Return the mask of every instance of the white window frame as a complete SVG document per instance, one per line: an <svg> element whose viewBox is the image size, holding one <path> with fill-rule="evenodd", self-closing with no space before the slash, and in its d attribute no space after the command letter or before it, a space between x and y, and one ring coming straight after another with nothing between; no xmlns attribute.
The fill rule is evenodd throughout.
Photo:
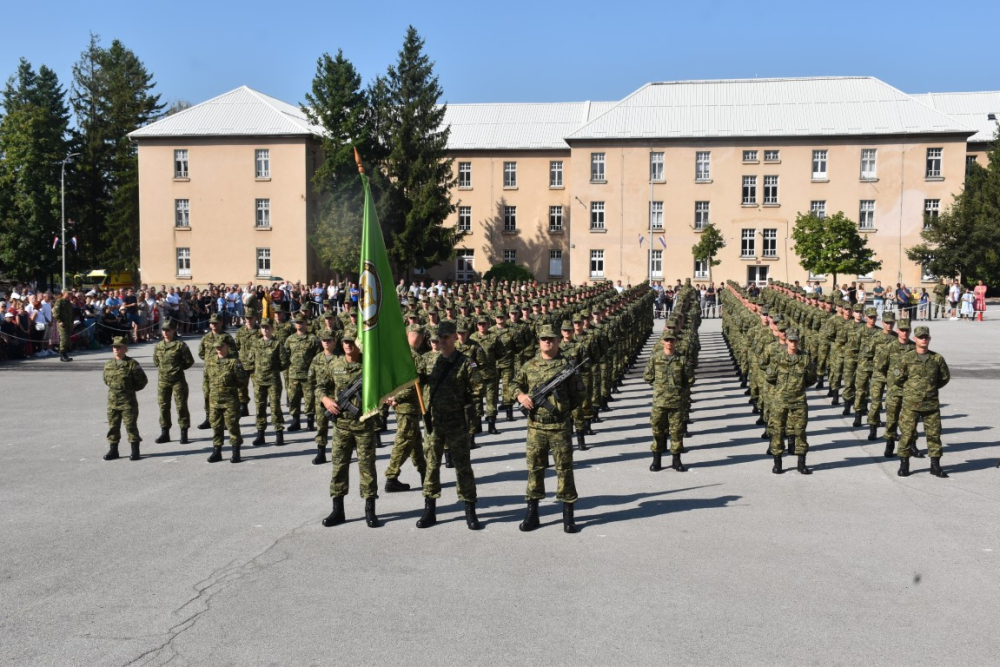
<svg viewBox="0 0 1000 667"><path fill-rule="evenodd" d="M875 230L875 200L861 200L859 206L859 219L858 223L859 229L866 230Z"/></svg>
<svg viewBox="0 0 1000 667"><path fill-rule="evenodd" d="M564 230L564 214L563 205L549 206L549 233L562 233Z"/></svg>
<svg viewBox="0 0 1000 667"><path fill-rule="evenodd" d="M472 166L471 162L463 161L458 163L458 182L457 187L460 189L472 189Z"/></svg>
<svg viewBox="0 0 1000 667"><path fill-rule="evenodd" d="M877 149L862 149L861 154L861 180L866 181L872 181L877 180Z"/></svg>
<svg viewBox="0 0 1000 667"><path fill-rule="evenodd" d="M517 188L517 161L505 161L503 169L503 187L510 189Z"/></svg>
<svg viewBox="0 0 1000 667"><path fill-rule="evenodd" d="M174 178L189 178L189 158L188 149L174 149Z"/></svg>
<svg viewBox="0 0 1000 667"><path fill-rule="evenodd" d="M191 255L189 247L181 247L176 249L175 260L176 258L176 275L179 277L189 277L191 274Z"/></svg>
<svg viewBox="0 0 1000 667"><path fill-rule="evenodd" d="M766 228L762 230L762 238L763 242L762 249L762 257L767 258L778 258L777 245L777 228Z"/></svg>
<svg viewBox="0 0 1000 667"><path fill-rule="evenodd" d="M940 213L940 199L924 199L924 216L923 229L926 230L930 228L929 221L931 219L936 219Z"/></svg>
<svg viewBox="0 0 1000 667"><path fill-rule="evenodd" d="M710 201L695 201L695 215L694 228L697 230L702 230L711 224L710 219Z"/></svg>
<svg viewBox="0 0 1000 667"><path fill-rule="evenodd" d="M926 178L942 178L943 148L937 148L928 148L926 160Z"/></svg>
<svg viewBox="0 0 1000 667"><path fill-rule="evenodd" d="M740 257L743 259L752 258L756 258L756 230L751 228L746 228L741 230L741 252Z"/></svg>
<svg viewBox="0 0 1000 667"><path fill-rule="evenodd" d="M560 249L550 249L549 254L549 275L554 277L563 275L563 251Z"/></svg>
<svg viewBox="0 0 1000 667"><path fill-rule="evenodd" d="M270 248L264 247L258 247L256 250L256 277L270 277L272 270L272 260Z"/></svg>
<svg viewBox="0 0 1000 667"><path fill-rule="evenodd" d="M591 183L605 183L606 181L605 160L606 154L603 152L591 153Z"/></svg>
<svg viewBox="0 0 1000 667"><path fill-rule="evenodd" d="M664 152L650 152L650 182L664 182Z"/></svg>
<svg viewBox="0 0 1000 667"><path fill-rule="evenodd" d="M605 275L605 258L603 249L596 250L592 249L590 252L589 276L592 278L603 278Z"/></svg>
<svg viewBox="0 0 1000 667"><path fill-rule="evenodd" d="M759 162L758 157L759 154L758 150L752 149L747 150L743 150L742 153L743 156L742 161L745 163L755 163Z"/></svg>
<svg viewBox="0 0 1000 667"><path fill-rule="evenodd" d="M816 214L819 219L821 220L825 219L826 215L826 200L812 200L810 203L810 213Z"/></svg>
<svg viewBox="0 0 1000 667"><path fill-rule="evenodd" d="M780 151L777 149L764 150L764 162L780 162Z"/></svg>
<svg viewBox="0 0 1000 667"><path fill-rule="evenodd" d="M744 175L742 178L742 205L757 205L757 176L753 175Z"/></svg>
<svg viewBox="0 0 1000 667"><path fill-rule="evenodd" d="M764 196L763 203L766 205L775 205L779 204L778 187L779 177L776 175L764 175Z"/></svg>
<svg viewBox="0 0 1000 667"><path fill-rule="evenodd" d="M709 279L709 260L700 260L696 259L694 262L694 279Z"/></svg>
<svg viewBox="0 0 1000 667"><path fill-rule="evenodd" d="M255 229L271 229L271 218L270 199L266 198L259 198L255 200Z"/></svg>
<svg viewBox="0 0 1000 667"><path fill-rule="evenodd" d="M707 181L711 180L711 151L696 151L696 172L695 177L696 181Z"/></svg>
<svg viewBox="0 0 1000 667"><path fill-rule="evenodd" d="M175 228L184 229L190 229L190 199L175 199Z"/></svg>
<svg viewBox="0 0 1000 667"><path fill-rule="evenodd" d="M506 233L517 233L517 207L505 205L503 213L503 231Z"/></svg>
<svg viewBox="0 0 1000 667"><path fill-rule="evenodd" d="M502 252L503 262L506 263L517 264L517 253L516 249L504 249Z"/></svg>
<svg viewBox="0 0 1000 667"><path fill-rule="evenodd" d="M550 179L549 188L560 188L564 187L564 176L563 160L555 160L550 162L549 173Z"/></svg>
<svg viewBox="0 0 1000 667"><path fill-rule="evenodd" d="M255 149L255 177L258 179L268 179L271 177L270 170L270 162L269 149Z"/></svg>
<svg viewBox="0 0 1000 667"><path fill-rule="evenodd" d="M856 276L856 281L870 282L874 282L873 271L866 274L860 274Z"/></svg>
<svg viewBox="0 0 1000 667"><path fill-rule="evenodd" d="M457 282L468 282L476 279L475 266L475 253L474 249L465 249L461 248L456 250L456 268L455 273Z"/></svg>
<svg viewBox="0 0 1000 667"><path fill-rule="evenodd" d="M605 219L606 210L604 201L595 201L591 203L590 224L590 230L606 230Z"/></svg>
<svg viewBox="0 0 1000 667"><path fill-rule="evenodd" d="M812 151L812 180L828 180L828 149L816 149Z"/></svg>
<svg viewBox="0 0 1000 667"><path fill-rule="evenodd" d="M651 280L661 280L663 277L663 249L650 249L648 262L649 270L649 275Z"/></svg>
<svg viewBox="0 0 1000 667"><path fill-rule="evenodd" d="M650 201L650 209L649 226L651 230L658 230L662 231L664 228L664 201Z"/></svg>
<svg viewBox="0 0 1000 667"><path fill-rule="evenodd" d="M825 273L815 274L811 271L808 272L808 281L824 281L827 277Z"/></svg>
<svg viewBox="0 0 1000 667"><path fill-rule="evenodd" d="M471 225L472 219L471 206L458 206L458 230L464 232L471 232Z"/></svg>

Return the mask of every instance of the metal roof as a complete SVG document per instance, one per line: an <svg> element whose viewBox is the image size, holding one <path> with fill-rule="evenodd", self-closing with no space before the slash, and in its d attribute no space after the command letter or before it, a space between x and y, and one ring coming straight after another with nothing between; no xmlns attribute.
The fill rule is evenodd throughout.
<svg viewBox="0 0 1000 667"><path fill-rule="evenodd" d="M322 129L310 123L300 108L243 86L236 89L167 117L131 132L129 136L135 139L163 137L205 136L271 136L322 135Z"/></svg>
<svg viewBox="0 0 1000 667"><path fill-rule="evenodd" d="M450 127L448 150L556 149L568 149L565 137L614 106L618 102L574 102L570 103L525 103L451 104L447 105L444 124Z"/></svg>
<svg viewBox="0 0 1000 667"><path fill-rule="evenodd" d="M973 133L972 129L944 114L916 101L912 97L873 77L824 77L815 78L718 80L648 83L590 123L567 135L567 139L706 138L791 136L825 136L942 133Z"/></svg>
<svg viewBox="0 0 1000 667"><path fill-rule="evenodd" d="M998 123L996 119L1000 119L1000 91L987 92L930 93L910 95L915 99L928 106L948 115L975 130L976 134L969 138L968 142L991 142L997 137ZM989 114L994 114L994 120L989 120Z"/></svg>

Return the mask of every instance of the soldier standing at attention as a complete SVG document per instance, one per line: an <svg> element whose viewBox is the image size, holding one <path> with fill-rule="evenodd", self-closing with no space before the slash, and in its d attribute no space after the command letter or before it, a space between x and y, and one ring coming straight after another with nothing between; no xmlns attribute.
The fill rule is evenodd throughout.
<svg viewBox="0 0 1000 667"><path fill-rule="evenodd" d="M785 337L787 348L772 357L766 380L776 388L772 395L772 406L770 412L771 453L774 458L773 474L782 474L782 456L784 449L781 433L787 433L789 448L794 444L798 460L797 471L805 475L813 474L806 464L808 449L806 430L808 422L808 409L805 390L817 382L817 376L814 362L807 353L798 349L799 337L797 330L789 330Z"/></svg>
<svg viewBox="0 0 1000 667"><path fill-rule="evenodd" d="M480 370L484 386L483 391L485 398L485 415L488 428L488 434L500 434L496 426L497 407L499 394L499 375L498 362L506 353L499 335L490 331L490 319L484 314L477 317L476 322L477 331L471 335L471 339L477 342L482 348L486 355L486 362Z"/></svg>
<svg viewBox="0 0 1000 667"><path fill-rule="evenodd" d="M308 374L309 378L309 385L315 388L322 384L331 382L329 375L333 363L336 358L335 351L338 344L337 338L332 330L324 330L318 336L322 347L322 353L315 356L310 366ZM329 415L325 409L319 411L316 426L317 432L315 438L317 449L317 454L312 461L312 465L320 465L327 462L325 453L329 434Z"/></svg>
<svg viewBox="0 0 1000 667"><path fill-rule="evenodd" d="M878 439L877 430L881 424L880 415L883 404L883 395L886 385L886 376L887 364L885 356L890 345L896 342L897 336L894 330L895 324L895 316L891 311L887 310L882 313L882 320L883 332L876 337L875 352L873 357L870 390L870 396L871 402L868 415L868 422L869 428L868 441L874 441Z"/></svg>
<svg viewBox="0 0 1000 667"><path fill-rule="evenodd" d="M464 502L467 527L471 530L479 530L481 525L476 514L475 505L477 500L475 479L470 459L469 438L464 406L472 402L474 385L479 381L469 359L456 348L456 328L454 322L444 321L437 326L437 349L422 356L417 366L425 408L429 414L431 423L424 449L427 471L423 490L425 505L423 514L416 524L418 528L426 528L436 524L436 502L441 494L440 471L442 456L447 445L455 464L458 498Z"/></svg>
<svg viewBox="0 0 1000 667"><path fill-rule="evenodd" d="M486 369L487 355L479 343L471 339L470 334L471 325L467 319L463 318L456 323L457 340L456 349L462 352L470 361L477 381L473 388L473 400L471 404L466 406L470 437L470 449L479 449L475 441L475 435L482 432L481 428L483 412L482 406L484 389L483 373Z"/></svg>
<svg viewBox="0 0 1000 667"><path fill-rule="evenodd" d="M108 403L107 414L109 427L107 435L109 450L103 458L107 460L119 459L118 449L121 436L121 427L123 422L131 447L130 460L139 460L141 438L137 429L138 407L136 393L147 386L148 379L138 362L127 356L127 340L123 337L113 337L112 344L113 358L105 364L103 372L104 382L108 388Z"/></svg>
<svg viewBox="0 0 1000 667"><path fill-rule="evenodd" d="M220 340L226 340L231 354L235 356L236 343L230 334L223 331L224 327L223 319L217 314L212 314L209 319L209 325L210 331L203 338L199 347L198 356L205 362L203 381L203 391L205 415L204 421L197 427L201 430L206 430L212 428L210 421L211 409L211 386L209 378L209 368L217 357L216 346Z"/></svg>
<svg viewBox="0 0 1000 667"><path fill-rule="evenodd" d="M879 341L884 335L876 326L877 310L873 307L868 307L864 312L866 320L860 336L861 344L855 376L855 391L854 406L855 416L852 426L857 427L862 427L862 418L867 412L871 384L873 372L874 356Z"/></svg>
<svg viewBox="0 0 1000 667"><path fill-rule="evenodd" d="M158 380L157 393L160 417L161 434L155 441L158 445L170 441L171 414L170 405L172 395L176 403L180 433L180 444L188 444L188 430L190 426L190 415L188 407L189 390L184 372L194 364L194 358L186 342L176 339L176 323L171 319L167 319L162 326L163 339L154 346L153 362L158 370Z"/></svg>
<svg viewBox="0 0 1000 667"><path fill-rule="evenodd" d="M899 420L902 404L902 389L892 381L900 360L905 353L914 349L915 345L910 338L910 321L906 319L900 319L897 323L897 340L884 346L879 357L878 366L887 378L886 401L886 429L885 433L886 445L884 456L889 459L893 457L899 430ZM913 455L919 458L923 456L918 449L914 448Z"/></svg>
<svg viewBox="0 0 1000 667"><path fill-rule="evenodd" d="M245 311L245 325L238 330L235 337L237 350L243 359L250 354L255 341L259 339L261 334L256 319L257 312L253 307L247 307ZM239 392L240 413L241 417L249 416L248 404L250 399L249 388L250 375L248 372L246 382Z"/></svg>
<svg viewBox="0 0 1000 667"><path fill-rule="evenodd" d="M949 292L949 287L947 283L947 279L942 279L933 289L934 300L933 315L933 319L947 316L947 300ZM928 314L931 315L930 308Z"/></svg>
<svg viewBox="0 0 1000 667"><path fill-rule="evenodd" d="M900 415L901 434L899 444L900 467L897 475L903 477L909 476L909 451L916 441L916 427L918 421L923 421L931 462L930 473L940 478L947 478L948 474L941 469L940 462L942 454L941 423L939 392L950 380L950 373L947 363L941 355L928 349L931 338L928 326L919 326L914 328L915 349L903 354L890 379L898 387L902 388L902 407Z"/></svg>
<svg viewBox="0 0 1000 667"><path fill-rule="evenodd" d="M386 481L384 490L388 493L407 491L411 486L398 480L402 464L409 457L419 473L422 486L425 480L426 469L420 423L420 411L415 387L410 386L388 399L388 403L395 408L397 423L395 440L386 474ZM418 324L407 326L407 337L415 367L421 356L419 352L423 345L424 328Z"/></svg>
<svg viewBox="0 0 1000 667"><path fill-rule="evenodd" d="M577 343L574 337L574 327L572 322L564 320L560 328L561 340L559 344L560 354L568 360L572 365L580 365L579 374L586 395L586 383L583 378L582 363L587 357L585 347ZM572 412L572 422L576 435L577 445L581 451L586 451L588 447L585 440L585 430L584 407L586 403L586 397Z"/></svg>
<svg viewBox="0 0 1000 667"><path fill-rule="evenodd" d="M507 313L501 308L495 314L495 325L490 331L498 342L498 353L496 357L496 364L501 391L500 402L507 415L507 421L513 421L513 411L511 391L511 387L513 380L516 354L515 342L519 332L507 324ZM511 307L511 313L519 312L516 306Z"/></svg>
<svg viewBox="0 0 1000 667"><path fill-rule="evenodd" d="M289 358L289 385L288 389L291 418L292 422L288 430L293 433L301 430L301 422L300 415L304 398L308 431L314 428L314 391L309 382L309 369L313 359L322 350L317 338L308 332L308 323L303 313L297 313L294 319L296 332L287 338L285 343Z"/></svg>
<svg viewBox="0 0 1000 667"><path fill-rule="evenodd" d="M544 474L549 465L550 450L555 460L558 482L556 497L563 502L563 526L566 533L575 533L574 504L578 498L573 471L573 448L571 440L571 421L573 410L583 404L586 388L579 373L575 373L558 387L548 398L546 404L538 405L533 404L531 393L549 382L572 365L571 361L560 353L560 339L551 325L543 325L538 330L539 354L522 365L514 380L514 387L517 392L516 399L524 409L528 410L528 425L526 458L528 470L527 499L527 512L518 529L529 532L539 527L538 502L545 497Z"/></svg>
<svg viewBox="0 0 1000 667"><path fill-rule="evenodd" d="M276 446L284 446L283 431L284 427L281 403L281 373L289 364L287 351L274 336L273 325L271 319L263 319L260 324L261 337L253 341L248 352L244 357L245 370L253 376L255 405L255 423L257 434L252 443L253 447L265 445L265 432L267 421L267 406L269 401L271 408L271 419L276 435Z"/></svg>
<svg viewBox="0 0 1000 667"><path fill-rule="evenodd" d="M652 462L649 469L654 472L662 470L661 460L669 436L671 443L672 462L671 467L678 472L684 472L688 469L682 463L684 423L682 409L684 388L690 384L691 369L685 357L675 351L676 335L673 330L668 328L663 334L661 347L653 350L646 365L643 376L644 381L652 385L654 394L650 418L654 441L651 447L652 455Z"/></svg>
<svg viewBox="0 0 1000 667"><path fill-rule="evenodd" d="M206 364L206 373L211 389L210 419L213 432L213 452L208 459L208 463L214 463L222 460L222 449L225 431L229 431L232 450L231 463L241 463L240 448L243 442L239 424L240 413L239 392L241 387L246 387L247 374L238 357L231 354L229 338L220 338L215 344L216 357L211 364Z"/></svg>
<svg viewBox="0 0 1000 667"><path fill-rule="evenodd" d="M322 378L322 384L316 387L322 407L329 412L336 423L331 451L332 473L330 492L332 499L332 512L321 522L328 528L345 522L343 497L349 492L349 472L352 455L357 451L361 495L365 500L365 516L368 527L378 527L379 523L376 512L377 480L375 465L375 418L360 421L361 391L357 392L349 401L359 411L356 416L338 402L336 398L362 376L362 354L356 343L356 329L348 327L343 331L341 343L344 355L336 358Z"/></svg>
<svg viewBox="0 0 1000 667"><path fill-rule="evenodd" d="M69 362L73 360L68 354L71 340L71 333L73 326L73 308L69 299L70 293L65 290L56 301L52 308L52 314L58 328L60 361L65 362Z"/></svg>

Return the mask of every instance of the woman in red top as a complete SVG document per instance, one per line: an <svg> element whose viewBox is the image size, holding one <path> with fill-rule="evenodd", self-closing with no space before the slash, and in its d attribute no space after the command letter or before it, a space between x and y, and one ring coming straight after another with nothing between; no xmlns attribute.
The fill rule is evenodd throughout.
<svg viewBox="0 0 1000 667"><path fill-rule="evenodd" d="M982 280L978 280L978 284L974 289L974 310L981 313L985 312L986 306L986 298L987 286L984 285Z"/></svg>

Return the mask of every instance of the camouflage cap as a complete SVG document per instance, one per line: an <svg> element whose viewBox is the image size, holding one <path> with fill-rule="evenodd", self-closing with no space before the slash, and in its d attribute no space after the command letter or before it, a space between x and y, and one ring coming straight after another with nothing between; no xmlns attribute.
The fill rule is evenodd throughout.
<svg viewBox="0 0 1000 667"><path fill-rule="evenodd" d="M785 332L789 329L789 325L787 322L781 321L783 322L778 323L776 327L779 332Z"/></svg>
<svg viewBox="0 0 1000 667"><path fill-rule="evenodd" d="M878 314L877 310L873 307L867 307L864 311L865 316L868 318L876 318Z"/></svg>
<svg viewBox="0 0 1000 667"><path fill-rule="evenodd" d="M334 331L328 329L324 329L318 336L320 341L335 341Z"/></svg>
<svg viewBox="0 0 1000 667"><path fill-rule="evenodd" d="M883 323L894 324L895 322L895 315L891 312L887 311L883 312L882 319Z"/></svg>
<svg viewBox="0 0 1000 667"><path fill-rule="evenodd" d="M786 332L786 341L798 342L799 336L797 330L791 329Z"/></svg>
<svg viewBox="0 0 1000 667"><path fill-rule="evenodd" d="M176 324L172 318L167 318L163 323L162 327L161 327L163 331L176 331L177 327Z"/></svg>
<svg viewBox="0 0 1000 667"><path fill-rule="evenodd" d="M244 315L246 318L255 317L257 316L257 313L255 309L250 307L246 307L245 310Z"/></svg>
<svg viewBox="0 0 1000 667"><path fill-rule="evenodd" d="M112 347L128 347L128 342L126 338L122 336L115 336L112 341Z"/></svg>
<svg viewBox="0 0 1000 667"><path fill-rule="evenodd" d="M210 315L209 319L209 323L219 323L224 322L218 313L214 313Z"/></svg>
<svg viewBox="0 0 1000 667"><path fill-rule="evenodd" d="M930 335L929 327L922 325L914 328L913 331L914 338L929 337Z"/></svg>
<svg viewBox="0 0 1000 667"><path fill-rule="evenodd" d="M348 341L352 342L356 341L357 333L357 328L349 326L344 329L341 339L343 343Z"/></svg>
<svg viewBox="0 0 1000 667"><path fill-rule="evenodd" d="M761 315L765 316L769 316L770 312L770 311L769 307L765 306L761 308L760 313Z"/></svg>
<svg viewBox="0 0 1000 667"><path fill-rule="evenodd" d="M584 318L581 313L578 312L572 316L572 320L571 320L573 324L580 323L584 322Z"/></svg>
<svg viewBox="0 0 1000 667"><path fill-rule="evenodd" d="M456 322L456 332L467 333L470 331L470 324L468 318L459 318Z"/></svg>
<svg viewBox="0 0 1000 667"><path fill-rule="evenodd" d="M273 328L273 321L269 318L265 318L260 321L259 326L262 328L269 328L269 329Z"/></svg>
<svg viewBox="0 0 1000 667"><path fill-rule="evenodd" d="M558 337L554 329L551 325L543 325L539 330L538 337L539 339L550 338L556 338Z"/></svg>
<svg viewBox="0 0 1000 667"><path fill-rule="evenodd" d="M301 323L306 323L307 321L306 317L305 316L302 312L298 312L294 317L294 321L296 324Z"/></svg>
<svg viewBox="0 0 1000 667"><path fill-rule="evenodd" d="M328 310L324 312L323 317L325 319L334 319L338 316L337 315L333 310Z"/></svg>
<svg viewBox="0 0 1000 667"><path fill-rule="evenodd" d="M485 313L478 316L475 321L477 325L484 324L489 325L490 321L489 317Z"/></svg>
<svg viewBox="0 0 1000 667"><path fill-rule="evenodd" d="M670 329L665 329L661 337L661 340L665 340L676 341L676 334Z"/></svg>
<svg viewBox="0 0 1000 667"><path fill-rule="evenodd" d="M896 324L896 328L901 331L910 331L910 319L900 319Z"/></svg>
<svg viewBox="0 0 1000 667"><path fill-rule="evenodd" d="M863 305L859 303L855 303L851 308L855 313L861 313L865 310Z"/></svg>
<svg viewBox="0 0 1000 667"><path fill-rule="evenodd" d="M222 337L216 341L214 347L217 349L224 346L229 346L229 341L227 337Z"/></svg>
<svg viewBox="0 0 1000 667"><path fill-rule="evenodd" d="M581 317L585 319L589 319L592 315L591 311L588 309L582 309L579 313Z"/></svg>
<svg viewBox="0 0 1000 667"><path fill-rule="evenodd" d="M566 331L571 331L573 330L573 326L572 322L568 320L564 320L561 325L561 330Z"/></svg>
<svg viewBox="0 0 1000 667"><path fill-rule="evenodd" d="M422 335L426 333L424 327L420 324L411 324L406 327L406 331L409 333L417 333Z"/></svg>
<svg viewBox="0 0 1000 667"><path fill-rule="evenodd" d="M441 336L452 335L457 332L457 328L455 322L448 320L443 320L437 325L436 332L439 337Z"/></svg>

